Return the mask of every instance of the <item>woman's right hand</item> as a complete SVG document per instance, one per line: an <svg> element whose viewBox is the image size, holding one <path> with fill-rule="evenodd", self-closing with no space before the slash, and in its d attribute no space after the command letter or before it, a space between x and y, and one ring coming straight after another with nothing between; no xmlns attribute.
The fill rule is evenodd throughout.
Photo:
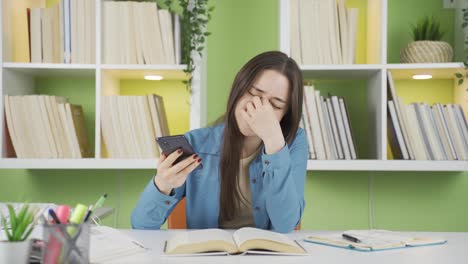
<svg viewBox="0 0 468 264"><path fill-rule="evenodd" d="M182 150L177 150L179 151L175 151L167 157L163 153L161 156L156 176L154 177L154 181L160 192L164 193L165 195L169 195L172 189L182 186L190 172L192 172L195 168L199 166L202 160L195 154L186 158L173 166L174 161L178 158L183 154Z"/></svg>

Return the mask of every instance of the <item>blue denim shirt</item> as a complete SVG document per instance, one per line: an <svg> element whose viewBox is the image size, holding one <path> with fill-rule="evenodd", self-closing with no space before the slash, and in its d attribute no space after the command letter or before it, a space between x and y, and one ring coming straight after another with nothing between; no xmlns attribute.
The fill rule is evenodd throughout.
<svg viewBox="0 0 468 264"><path fill-rule="evenodd" d="M132 213L131 220L132 227L138 229L159 229L178 202L186 196L186 202L187 228L192 229L217 228L218 224L220 206L219 202L220 182L219 167L224 123L211 127L198 129L190 131L185 135L196 153L202 158L203 168L199 168L191 172L183 185L173 190L170 195L166 195L157 190L152 178L142 193L137 204ZM308 147L304 131L300 128L291 144L287 144L279 151L270 155L265 154L264 147L250 164L249 170L251 197L254 221L257 228L273 230L284 233L292 231L300 221L305 205L304 192Z"/></svg>

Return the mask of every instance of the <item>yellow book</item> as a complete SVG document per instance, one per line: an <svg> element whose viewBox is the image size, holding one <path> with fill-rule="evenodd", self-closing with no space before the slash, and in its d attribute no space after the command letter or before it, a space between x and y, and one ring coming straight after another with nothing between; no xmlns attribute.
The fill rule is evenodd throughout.
<svg viewBox="0 0 468 264"><path fill-rule="evenodd" d="M165 243L164 253L169 256L211 255L255 254L282 255L307 255L306 250L296 241L283 234L250 227L246 227L237 230L233 233L220 229L207 229L203 230L189 231L176 235Z"/></svg>

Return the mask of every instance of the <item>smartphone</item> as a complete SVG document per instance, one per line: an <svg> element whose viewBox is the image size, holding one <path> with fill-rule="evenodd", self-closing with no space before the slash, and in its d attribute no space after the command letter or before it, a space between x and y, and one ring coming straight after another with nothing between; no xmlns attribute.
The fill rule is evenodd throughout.
<svg viewBox="0 0 468 264"><path fill-rule="evenodd" d="M183 154L172 164L177 164L177 163L194 154L195 154L192 147L187 140L184 135L175 135L171 136L167 136L159 137L156 140L162 150L162 151L166 157L168 156L175 151L179 149L183 150Z"/></svg>

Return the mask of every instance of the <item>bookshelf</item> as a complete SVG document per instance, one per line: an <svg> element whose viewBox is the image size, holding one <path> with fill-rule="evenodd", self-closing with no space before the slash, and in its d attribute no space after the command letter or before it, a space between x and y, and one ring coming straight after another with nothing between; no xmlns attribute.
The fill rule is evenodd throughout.
<svg viewBox="0 0 468 264"><path fill-rule="evenodd" d="M444 92L449 98L450 103L460 103L463 99L459 92L454 92L457 88L454 73L464 68L463 63L402 64L398 63L389 63L387 57L388 53L387 46L389 36L387 36L389 19L395 19L389 17L389 0L383 0L367 1L365 0L349 1L351 7L359 9L358 38L356 49L356 64L326 64L300 65L305 80L321 81L326 80L340 81L345 83L360 80L366 84L362 87L367 95L367 109L364 117L367 121L364 132L367 142L357 139L356 145L358 149L366 148L363 159L351 160L309 160L307 166L308 170L325 171L329 170L338 171L468 171L468 161L434 161L412 160L393 160L387 154L387 72L391 71L397 87L399 82L410 83L413 75L424 73L432 75L434 82L441 81L448 82L450 90ZM279 46L281 51L291 55L290 0L278 0L279 8ZM352 86L342 85L344 94L346 89L356 89ZM406 93L397 88L397 92L405 99ZM351 102L358 100L358 95L350 95ZM462 104L466 112L468 106L466 102ZM360 137L356 133L357 128L353 127L354 135ZM356 114L351 111L350 115L356 119ZM411 89L407 84L401 89ZM423 100L428 96L422 95ZM362 114L357 117L363 119ZM355 90L359 94L363 92Z"/></svg>
<svg viewBox="0 0 468 264"><path fill-rule="evenodd" d="M0 168L9 169L155 169L157 164L157 159L115 159L106 157L106 151L101 138L101 98L105 95L141 95L145 93L157 93L161 90L167 91L162 95L168 106L174 105L179 108L168 114L169 119L177 114L182 117L169 122L170 134L179 134L191 129L200 128L206 121L206 85L205 60L196 55L193 56L197 69L194 73L190 93L181 81L189 79L184 70L187 65L179 64L153 64L149 65L107 64L103 62L103 3L107 0L95 0L95 24L93 29L95 33L95 60L92 64L38 63L32 63L15 60L13 54L5 54L4 46L13 46L6 43L4 26L0 35L0 88L2 96L0 108L4 109L3 95L15 95L38 94L61 95L69 98L72 103L81 104L83 107L93 155L89 158L75 159L34 159L12 158L6 156L5 117L1 114L0 145L1 152L0 161ZM160 85L155 82L143 80L143 76L148 74L155 74L163 76L165 84ZM60 88L60 83L67 81L76 83L71 92L69 88L64 89ZM180 42L180 29L175 30L175 40ZM178 17L174 16L175 28L178 28ZM3 21L4 10L0 10L0 21ZM39 86L46 86L51 82L56 84L44 89ZM132 82L142 87L133 90Z"/></svg>

